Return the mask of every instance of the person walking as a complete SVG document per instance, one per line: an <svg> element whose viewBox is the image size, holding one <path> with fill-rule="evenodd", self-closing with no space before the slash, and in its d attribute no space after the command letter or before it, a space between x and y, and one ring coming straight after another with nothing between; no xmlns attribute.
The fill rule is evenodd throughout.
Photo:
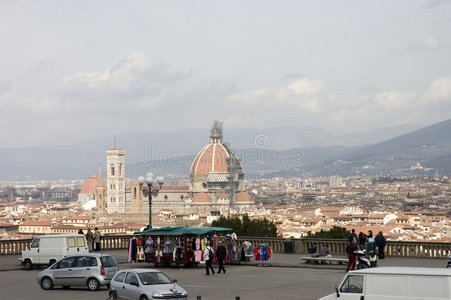
<svg viewBox="0 0 451 300"><path fill-rule="evenodd" d="M88 244L88 248L90 252L93 250L93 240L94 238L93 233L89 227L86 235L87 242Z"/></svg>
<svg viewBox="0 0 451 300"><path fill-rule="evenodd" d="M210 242L207 241L206 244L204 252L204 259L206 263L206 274L204 275L210 275L209 272L211 270L213 276L215 274L214 270L212 266L212 262L214 255L214 253L212 247L210 246Z"/></svg>
<svg viewBox="0 0 451 300"><path fill-rule="evenodd" d="M81 228L78 230L78 234L84 234L83 230Z"/></svg>
<svg viewBox="0 0 451 300"><path fill-rule="evenodd" d="M219 269L217 273L220 274L222 270L225 275L226 271L223 265L224 261L226 257L226 249L223 242L221 241L216 250L216 256L218 260Z"/></svg>
<svg viewBox="0 0 451 300"><path fill-rule="evenodd" d="M95 251L100 251L100 246L101 234L99 230L98 231L98 227L95 227L94 237L95 247Z"/></svg>
<svg viewBox="0 0 451 300"><path fill-rule="evenodd" d="M383 235L382 231L379 231L379 232L375 239L376 244L378 251L378 255L379 259L384 259L385 257L385 252L386 240L384 236Z"/></svg>
<svg viewBox="0 0 451 300"><path fill-rule="evenodd" d="M356 243L352 242L348 244L348 245L346 248L346 252L348 256L348 262L346 270L347 273L349 270L353 270L355 269L356 261L356 256L354 252L354 251L358 250L357 245Z"/></svg>

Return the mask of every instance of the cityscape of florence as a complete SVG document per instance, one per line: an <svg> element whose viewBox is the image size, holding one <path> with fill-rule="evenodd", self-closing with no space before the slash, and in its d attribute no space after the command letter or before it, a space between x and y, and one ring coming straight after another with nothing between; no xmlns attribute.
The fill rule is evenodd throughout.
<svg viewBox="0 0 451 300"><path fill-rule="evenodd" d="M450 0L423 0L391 2L299 1L274 2L142 1L86 2L82 1L0 1L0 37L1 43L0 80L0 300L7 299L261 299L451 299L451 112ZM97 278L66 274L62 278L49 274L72 258L71 272L83 260L98 259L102 268ZM47 239L63 238L68 247L57 244L64 254L45 256ZM142 279L154 273L167 278L167 289ZM436 287L434 292L417 289L424 281ZM107 275L105 261L118 268ZM127 282L130 275L140 279L135 283ZM73 276L78 283L66 281Z"/></svg>

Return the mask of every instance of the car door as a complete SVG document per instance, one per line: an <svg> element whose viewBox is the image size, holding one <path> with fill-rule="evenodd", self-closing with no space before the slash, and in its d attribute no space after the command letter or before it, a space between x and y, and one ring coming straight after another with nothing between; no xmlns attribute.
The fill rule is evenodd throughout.
<svg viewBox="0 0 451 300"><path fill-rule="evenodd" d="M111 282L111 289L115 291L119 299L124 299L123 290L124 292L123 286L124 288L124 283L125 275L128 273L125 271L118 273L113 279Z"/></svg>
<svg viewBox="0 0 451 300"><path fill-rule="evenodd" d="M54 283L54 285L64 286L68 286L73 285L72 273L74 261L75 261L75 257L66 257L58 262L56 267L53 271Z"/></svg>
<svg viewBox="0 0 451 300"><path fill-rule="evenodd" d="M70 285L73 285L82 286L86 285L86 282L92 271L90 270L94 267L89 266L91 265L91 257L87 256L78 256L75 260L74 265L72 269L72 280L73 284Z"/></svg>
<svg viewBox="0 0 451 300"><path fill-rule="evenodd" d="M135 299L139 299L140 293L141 293L140 288L140 284L137 276L135 272L128 272L126 275L123 286L122 291L123 298L122 296L121 298L130 300Z"/></svg>
<svg viewBox="0 0 451 300"><path fill-rule="evenodd" d="M364 275L348 275L344 280L340 287L339 291L340 293L340 299L343 300L358 300L363 299L364 291Z"/></svg>

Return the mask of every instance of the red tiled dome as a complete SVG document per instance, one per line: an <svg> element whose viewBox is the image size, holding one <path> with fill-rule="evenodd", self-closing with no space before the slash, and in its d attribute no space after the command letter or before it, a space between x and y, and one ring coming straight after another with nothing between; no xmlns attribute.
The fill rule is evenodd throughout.
<svg viewBox="0 0 451 300"><path fill-rule="evenodd" d="M192 201L192 203L212 203L212 201L209 195L203 192L199 193L196 193Z"/></svg>
<svg viewBox="0 0 451 300"><path fill-rule="evenodd" d="M219 194L218 198L229 198L229 194L224 192L220 194Z"/></svg>
<svg viewBox="0 0 451 300"><path fill-rule="evenodd" d="M211 172L218 173L225 173L228 171L227 166L227 159L229 156L229 154L224 146L220 143L211 143L204 147L199 153L196 157L192 164L190 172L190 176L201 175L207 175Z"/></svg>
<svg viewBox="0 0 451 300"><path fill-rule="evenodd" d="M97 185L97 176L93 176L89 178L83 183L80 193L83 194L95 194Z"/></svg>
<svg viewBox="0 0 451 300"><path fill-rule="evenodd" d="M238 202L253 202L253 200L249 193L247 192L239 192L236 196L235 201Z"/></svg>

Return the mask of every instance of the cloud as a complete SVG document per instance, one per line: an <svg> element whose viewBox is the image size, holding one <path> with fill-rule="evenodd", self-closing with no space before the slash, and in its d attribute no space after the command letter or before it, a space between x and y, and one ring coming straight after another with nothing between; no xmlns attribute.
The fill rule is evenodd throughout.
<svg viewBox="0 0 451 300"><path fill-rule="evenodd" d="M39 79L39 72L46 71L52 68L53 62L49 60L43 60L30 67L30 76L25 78L27 82L16 82L14 86L4 84L0 86L0 116L2 128L10 128L14 126L14 131L4 130L2 145L7 145L11 142L16 144L48 144L67 143L69 136L79 140L141 128L151 114L153 120L159 116L152 115L158 108L160 110L166 106L168 101L176 101L179 93L185 94L177 88L189 77L189 72L175 69L161 59L156 59L144 53L133 52L126 58L103 71L87 72L78 72L60 79L55 90L55 83L50 81L42 82L40 93L33 93L33 89L25 89L21 88ZM19 136L26 133L28 137L24 142L13 142ZM92 130L94 125L96 129Z"/></svg>
<svg viewBox="0 0 451 300"><path fill-rule="evenodd" d="M441 48L442 44L440 39L438 37L432 36L421 41L412 43L410 44L410 48L413 50L424 50L422 51L431 50L436 50L440 48Z"/></svg>
<svg viewBox="0 0 451 300"><path fill-rule="evenodd" d="M451 2L448 0L425 0L424 4L423 2L423 7L428 9L437 7L445 4L449 4Z"/></svg>
<svg viewBox="0 0 451 300"><path fill-rule="evenodd" d="M425 107L429 106L440 107L438 108L444 107L451 108L451 77L445 77L441 78L436 78L429 86L427 91L419 101L421 105Z"/></svg>
<svg viewBox="0 0 451 300"><path fill-rule="evenodd" d="M189 73L177 70L172 70L166 62L151 57L145 53L135 52L125 59L102 72L80 72L66 77L61 80L59 92L63 101L72 101L74 98L81 102L89 102L90 106L97 104L105 108L122 106L125 104L128 109L134 109L138 110L154 108L162 103L165 93L176 84L189 76Z"/></svg>
<svg viewBox="0 0 451 300"><path fill-rule="evenodd" d="M330 91L323 81L304 78L292 81L278 87L263 88L232 95L225 100L226 104L235 109L226 111L230 114L224 119L242 126L251 124L255 127L261 126L266 127L283 124L300 124L324 128L328 128L332 131L337 130L344 130L349 132L356 131L354 124L359 124L359 130L385 127L413 122L433 122L439 119L449 118L449 111L451 111L451 77L436 78L424 92L390 90L371 95L359 95L349 98L341 99Z"/></svg>

